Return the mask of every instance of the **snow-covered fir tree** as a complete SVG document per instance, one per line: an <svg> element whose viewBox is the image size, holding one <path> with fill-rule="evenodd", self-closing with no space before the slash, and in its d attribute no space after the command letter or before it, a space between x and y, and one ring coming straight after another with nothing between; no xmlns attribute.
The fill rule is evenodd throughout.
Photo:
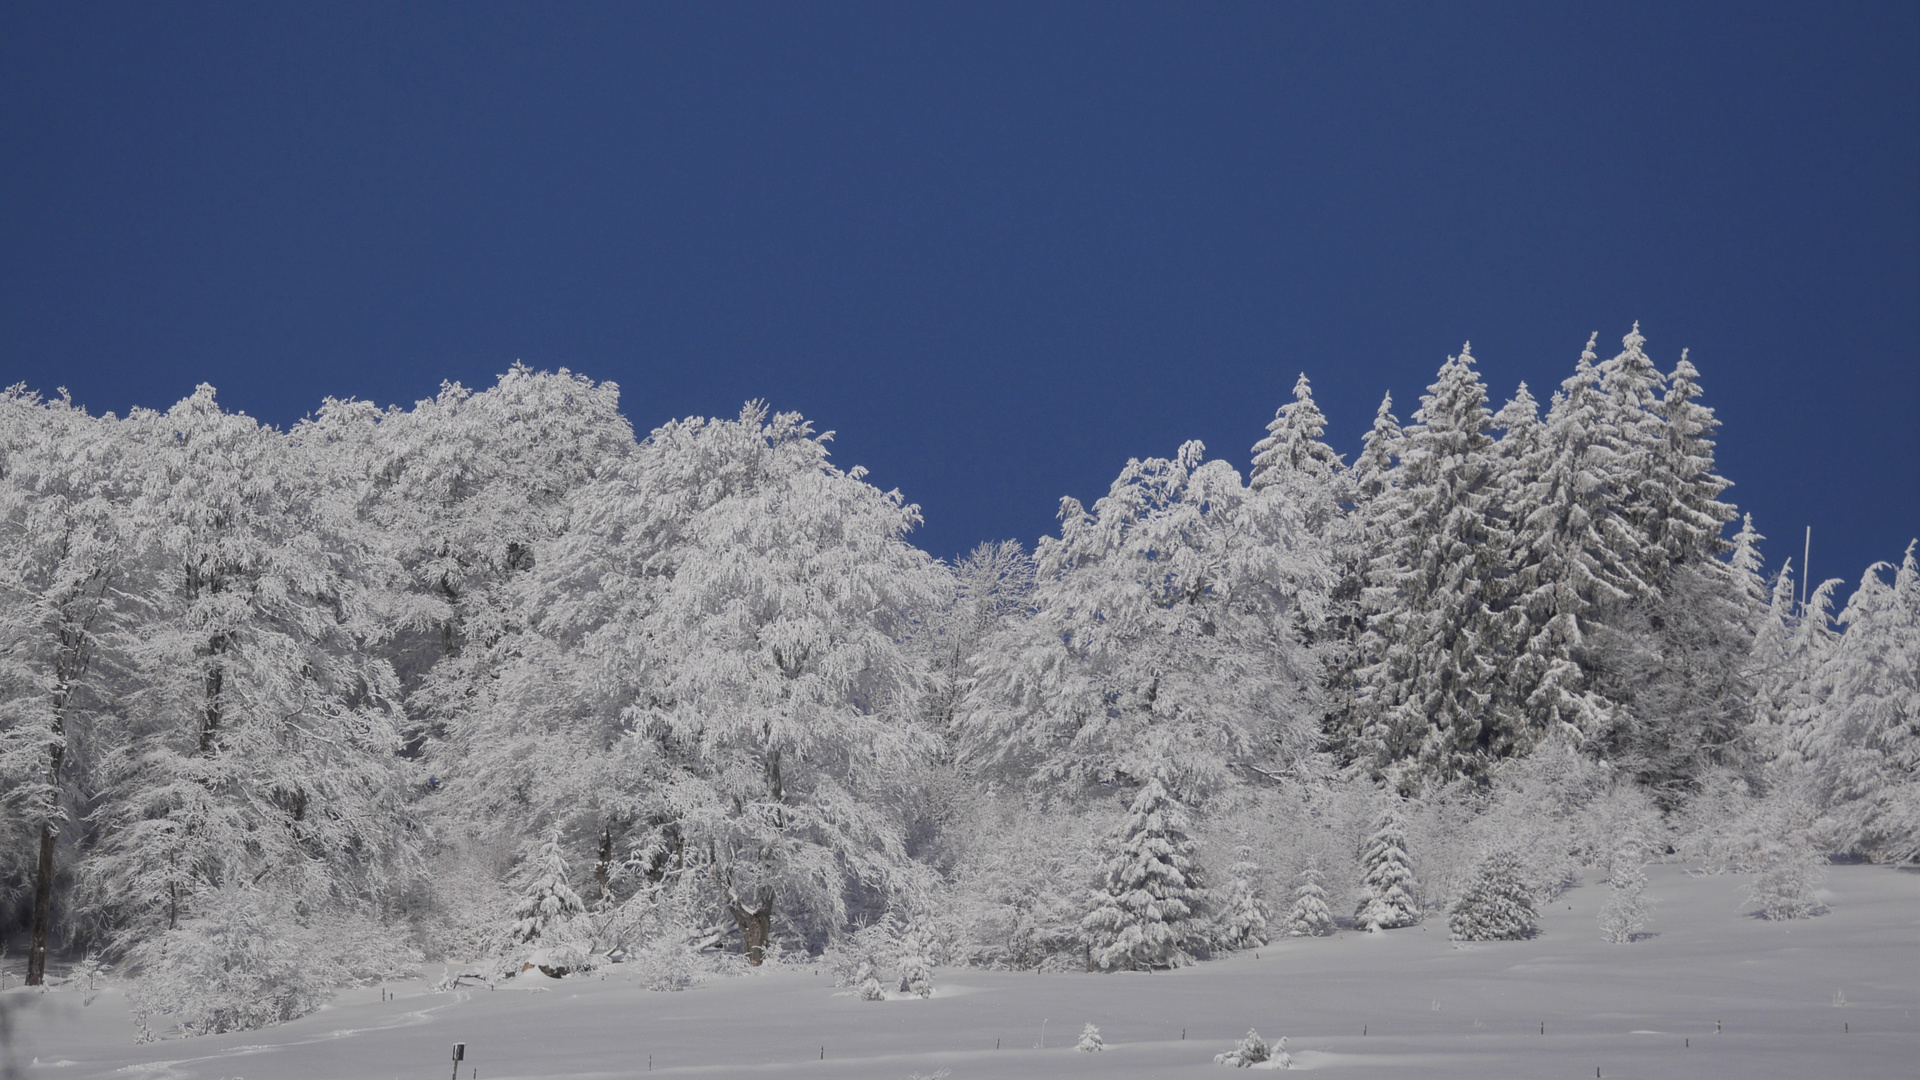
<svg viewBox="0 0 1920 1080"><path fill-rule="evenodd" d="M1327 905L1327 889L1321 882L1325 876L1317 867L1306 867L1300 874L1300 884L1294 887L1294 904L1286 913L1286 937L1291 938L1323 938L1334 931L1332 912Z"/></svg>
<svg viewBox="0 0 1920 1080"><path fill-rule="evenodd" d="M1379 814L1361 853L1362 880L1360 901L1355 914L1356 924L1371 931L1410 926L1419 920L1419 909L1416 897L1417 885L1407 850L1404 819L1396 809L1389 807Z"/></svg>
<svg viewBox="0 0 1920 1080"><path fill-rule="evenodd" d="M1819 707L1808 709L1787 740L1788 761L1807 779L1809 793L1822 815L1819 825L1831 849L1892 863L1920 858L1920 562L1911 543L1898 569L1883 563L1870 567L1837 620L1845 630L1821 655L1811 674Z"/></svg>
<svg viewBox="0 0 1920 1080"><path fill-rule="evenodd" d="M1537 928L1537 906L1522 861L1514 851L1502 849L1491 852L1481 860L1466 888L1456 900L1449 913L1449 926L1453 938L1466 941L1516 940L1531 936Z"/></svg>
<svg viewBox="0 0 1920 1080"><path fill-rule="evenodd" d="M900 992L922 998L931 997L934 991L933 966L931 955L933 944L928 933L923 925L915 923L901 939L900 977L898 987Z"/></svg>
<svg viewBox="0 0 1920 1080"><path fill-rule="evenodd" d="M1499 637L1492 601L1500 562L1494 520L1497 470L1484 389L1468 347L1443 366L1401 441L1394 485L1376 497L1380 515L1393 523L1371 563L1362 605L1367 627L1362 642L1360 724L1354 750L1376 775L1406 775L1406 786L1417 787L1423 777L1444 778L1482 770L1490 750L1501 742L1499 722L1492 715L1498 670L1491 648Z"/></svg>
<svg viewBox="0 0 1920 1080"><path fill-rule="evenodd" d="M1252 848L1242 845L1238 851L1238 859L1228 868L1228 881L1218 896L1222 911L1221 944L1228 949L1245 949L1265 944L1269 939L1269 910L1256 882L1261 867L1252 860Z"/></svg>
<svg viewBox="0 0 1920 1080"><path fill-rule="evenodd" d="M519 874L519 895L510 912L509 939L516 944L526 946L547 946L576 943L579 936L576 924L586 913L586 905L572 886L560 837L553 834L542 844L537 854L526 862Z"/></svg>
<svg viewBox="0 0 1920 1080"><path fill-rule="evenodd" d="M1254 445L1248 487L1258 493L1270 488L1284 488L1284 497L1297 508L1305 528L1322 535L1334 524L1343 493L1344 470L1338 454L1323 441L1326 419L1314 402L1308 377L1302 372L1293 389L1294 401L1281 407L1268 427L1268 435Z"/></svg>
<svg viewBox="0 0 1920 1080"><path fill-rule="evenodd" d="M1510 495L1509 512L1513 520L1512 620L1519 643L1505 691L1525 718L1520 747L1524 748L1554 732L1578 742L1601 735L1612 720L1612 703L1593 689L1595 633L1604 615L1648 593L1641 576L1645 539L1628 515L1621 489L1633 467L1627 452L1607 433L1608 401L1599 386L1592 340L1552 403L1533 462L1527 469L1528 487Z"/></svg>
<svg viewBox="0 0 1920 1080"><path fill-rule="evenodd" d="M1302 870L1287 919L1286 933L1290 936L1324 936L1332 934L1336 928L1334 919L1328 906L1325 889L1322 884L1323 874L1317 867L1310 866Z"/></svg>
<svg viewBox="0 0 1920 1080"><path fill-rule="evenodd" d="M1077 1051L1091 1053L1104 1051L1104 1041L1097 1026L1090 1022L1084 1026L1075 1047Z"/></svg>
<svg viewBox="0 0 1920 1080"><path fill-rule="evenodd" d="M1395 482L1393 464L1404 434L1392 411L1391 393L1384 395L1371 428L1364 437L1362 449L1345 478L1344 494L1352 503L1340 521L1331 546L1334 579L1328 602L1330 625L1323 659L1326 694L1323 709L1323 728L1330 742L1349 758L1360 756L1356 745L1363 726L1361 669L1367 665L1362 646L1366 629L1365 594L1373 561L1396 529L1397 500L1383 497Z"/></svg>
<svg viewBox="0 0 1920 1080"><path fill-rule="evenodd" d="M1106 970L1176 967L1190 960L1185 946L1190 924L1200 913L1202 894L1191 859L1195 846L1189 835L1184 810L1157 776L1151 776L1133 800L1123 827L1110 840L1101 886L1095 893L1096 906L1082 921L1090 966Z"/></svg>

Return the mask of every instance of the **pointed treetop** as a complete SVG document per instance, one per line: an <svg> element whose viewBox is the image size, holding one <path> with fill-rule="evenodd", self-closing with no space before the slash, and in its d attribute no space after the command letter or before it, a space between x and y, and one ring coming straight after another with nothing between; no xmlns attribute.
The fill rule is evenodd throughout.
<svg viewBox="0 0 1920 1080"><path fill-rule="evenodd" d="M1402 429L1392 412L1392 398L1390 392L1383 396L1371 429L1363 438L1363 447L1352 468L1351 487L1358 500L1364 500L1379 494L1388 484L1387 476L1403 435Z"/></svg>
<svg viewBox="0 0 1920 1080"><path fill-rule="evenodd" d="M1305 374L1301 372L1293 388L1294 401L1281 407L1267 428L1268 435L1253 447L1254 456L1250 485L1258 490L1275 482L1281 469L1310 474L1318 478L1330 477L1340 466L1339 455L1322 441L1325 430L1325 417L1313 400L1310 382Z"/></svg>

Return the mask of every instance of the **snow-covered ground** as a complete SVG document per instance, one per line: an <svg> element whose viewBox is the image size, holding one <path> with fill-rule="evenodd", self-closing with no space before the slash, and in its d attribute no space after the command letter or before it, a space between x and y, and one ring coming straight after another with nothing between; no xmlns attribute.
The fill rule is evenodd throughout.
<svg viewBox="0 0 1920 1080"><path fill-rule="evenodd" d="M1831 913L1811 920L1772 924L1748 916L1746 876L1694 877L1678 866L1649 866L1649 896L1658 903L1645 941L1608 946L1594 923L1605 888L1577 887L1544 911L1541 936L1526 942L1452 946L1442 926L1284 942L1232 959L1160 974L1046 975L940 970L934 998L869 1003L833 986L826 973L791 969L711 983L683 993L652 993L621 981L619 972L564 980L521 978L495 991L430 992L428 979L395 986L392 1001L373 988L345 992L323 1012L264 1031L135 1045L124 999L109 987L88 1007L66 986L43 994L14 987L16 1059L30 1078L448 1078L452 1042L468 1044L461 1080L675 1076L905 1078L912 1077L1162 1077L1226 1075L1210 1062L1253 1026L1269 1039L1285 1036L1297 1070L1329 1070L1344 1078L1657 1077L1913 1078L1920 1065L1920 874L1859 865L1832 868L1824 889ZM1098 1024L1107 1048L1097 1055L1072 1048L1085 1022Z"/></svg>

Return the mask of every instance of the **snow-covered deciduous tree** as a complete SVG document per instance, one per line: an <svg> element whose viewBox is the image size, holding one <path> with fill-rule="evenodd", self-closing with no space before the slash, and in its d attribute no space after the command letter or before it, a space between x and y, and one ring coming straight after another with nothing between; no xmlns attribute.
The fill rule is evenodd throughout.
<svg viewBox="0 0 1920 1080"><path fill-rule="evenodd" d="M642 859L646 875L703 876L738 929L749 961L759 963L780 912L794 933L824 941L846 923L848 897L863 890L883 896L899 887L907 860L897 806L900 784L933 745L912 714L925 680L909 641L929 613L947 603L948 576L903 537L919 521L918 509L828 462L826 440L800 418L751 403L736 421L685 420L656 429L626 465L581 490L571 504L571 527L534 576L546 598L530 612L543 637L559 643L548 671L580 670L560 710L535 711L548 732L581 731L580 751L625 762L594 798L619 820L625 847ZM527 737L560 753L576 752L536 728ZM580 800L547 801L558 816ZM528 680L529 701L543 680Z"/></svg>
<svg viewBox="0 0 1920 1080"><path fill-rule="evenodd" d="M344 974L331 954L334 946L299 920L285 897L251 888L229 879L216 888L198 893L193 912L176 924L139 939L127 956L138 976L131 993L136 1018L170 1015L185 1033L195 1035L247 1030L295 1019L320 1007Z"/></svg>
<svg viewBox="0 0 1920 1080"><path fill-rule="evenodd" d="M55 907L55 888L76 835L74 819L91 809L84 803L95 761L115 748L111 670L118 665L129 542L127 504L136 488L118 420L93 420L64 397L48 402L16 386L0 393L0 790L0 834L8 851L28 851L32 901L25 984L42 985ZM6 837L6 825L18 827L25 835ZM12 869L0 859L0 883Z"/></svg>
<svg viewBox="0 0 1920 1080"><path fill-rule="evenodd" d="M104 839L83 873L88 914L127 943L181 924L201 898L238 882L309 918L348 907L372 912L412 881L418 844L396 757L396 679L375 649L385 630L359 572L369 561L331 516L312 474L291 468L286 438L243 415L222 412L204 385L166 414L137 413L128 420L145 485L130 512L139 545L124 595L133 642L125 655L132 688L120 702L132 736L106 769L113 794L92 815Z"/></svg>
<svg viewBox="0 0 1920 1080"><path fill-rule="evenodd" d="M1082 787L1134 784L1157 774L1184 800L1199 802L1235 780L1234 766L1285 760L1306 750L1314 736L1312 698L1319 673L1296 627L1320 619L1327 575L1319 543L1298 522L1281 484L1251 495L1225 462L1204 462L1201 444L1187 443L1175 458L1132 461L1090 513L1073 499L1062 500L1062 535L1039 543L1033 617L1018 624L1018 634L982 670L982 685L961 721L967 760L994 771Z"/></svg>
<svg viewBox="0 0 1920 1080"><path fill-rule="evenodd" d="M1321 882L1324 875L1317 867L1309 866L1302 871L1287 918L1287 932L1289 936L1325 936L1334 933L1335 923L1327 902L1326 892Z"/></svg>
<svg viewBox="0 0 1920 1080"><path fill-rule="evenodd" d="M1419 920L1419 908L1416 896L1417 886L1407 849L1404 820L1396 809L1388 806L1377 818L1361 853L1362 891L1355 918L1357 925L1372 930L1392 929L1412 925Z"/></svg>
<svg viewBox="0 0 1920 1080"><path fill-rule="evenodd" d="M1185 947L1190 922L1198 916L1202 898L1191 857L1194 849L1183 809L1157 776L1150 777L1131 804L1126 824L1111 838L1102 887L1096 895L1097 905L1081 922L1087 943L1089 966L1104 970L1177 967L1190 959Z"/></svg>
<svg viewBox="0 0 1920 1080"><path fill-rule="evenodd" d="M1468 941L1516 940L1531 936L1537 928L1537 909L1534 897L1526 879L1525 867L1516 853L1508 850L1495 850L1482 859L1467 887L1456 900L1449 913L1449 928L1454 939Z"/></svg>

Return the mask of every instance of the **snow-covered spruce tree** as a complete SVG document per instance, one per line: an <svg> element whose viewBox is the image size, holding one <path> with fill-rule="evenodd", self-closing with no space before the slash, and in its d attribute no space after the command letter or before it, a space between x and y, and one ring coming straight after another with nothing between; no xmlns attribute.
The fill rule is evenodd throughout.
<svg viewBox="0 0 1920 1080"><path fill-rule="evenodd" d="M1365 592L1374 558L1385 548L1397 525L1398 497L1387 497L1397 478L1393 465L1404 435L1392 411L1391 393L1384 395L1371 428L1364 437L1361 451L1345 478L1344 495L1352 504L1340 520L1330 552L1334 578L1328 604L1330 624L1324 658L1326 695L1323 710L1323 727L1329 744L1349 760L1359 755L1358 743L1367 713L1359 707L1363 687L1358 673L1368 664L1363 648L1366 626Z"/></svg>
<svg viewBox="0 0 1920 1080"><path fill-rule="evenodd" d="M1594 690L1592 639L1599 619L1650 592L1640 575L1647 541L1627 512L1623 488L1630 483L1635 452L1609 434L1609 403L1596 381L1594 342L1590 340L1570 377L1562 384L1544 425L1527 487L1508 496L1513 536L1511 621L1518 644L1505 692L1526 719L1519 746L1526 748L1556 731L1577 743L1602 735L1613 718L1613 703Z"/></svg>
<svg viewBox="0 0 1920 1080"><path fill-rule="evenodd" d="M1184 811L1158 777L1150 777L1132 803L1124 826L1111 838L1101 887L1095 895L1097 905L1081 922L1088 950L1088 966L1106 970L1175 967L1189 961L1185 946L1189 923L1197 916L1202 896L1191 859L1195 845L1188 835Z"/></svg>
<svg viewBox="0 0 1920 1080"><path fill-rule="evenodd" d="M1299 884L1296 888L1292 905L1288 914L1286 931L1289 936L1327 936L1335 931L1335 922L1327 904L1326 892L1321 883L1324 874L1316 867L1310 866L1301 872Z"/></svg>
<svg viewBox="0 0 1920 1080"><path fill-rule="evenodd" d="M923 924L915 923L909 927L901 942L899 991L922 998L930 998L934 991L932 950L933 946L931 936Z"/></svg>
<svg viewBox="0 0 1920 1080"><path fill-rule="evenodd" d="M1420 919L1416 893L1417 887L1407 850L1404 818L1390 806L1379 815L1362 851L1361 862L1363 872L1360 902L1356 911L1356 924L1371 931L1411 926Z"/></svg>
<svg viewBox="0 0 1920 1080"><path fill-rule="evenodd" d="M1097 1026L1090 1022L1084 1026L1075 1048L1077 1051L1090 1053L1104 1051L1104 1041Z"/></svg>
<svg viewBox="0 0 1920 1080"><path fill-rule="evenodd" d="M1491 600L1500 567L1495 506L1497 467L1484 388L1467 347L1442 366L1401 442L1393 485L1376 498L1379 518L1392 523L1372 561L1362 605L1367 627L1361 642L1361 731L1351 751L1378 777L1400 777L1403 788L1483 770L1491 753L1512 741L1492 711L1499 668L1492 648L1499 636Z"/></svg>
<svg viewBox="0 0 1920 1080"><path fill-rule="evenodd" d="M553 834L541 847L538 854L527 860L516 876L518 897L510 913L509 941L521 955L510 958L516 970L525 963L534 963L550 975L564 974L584 963L586 949L578 922L586 913L586 905L571 885L559 834Z"/></svg>
<svg viewBox="0 0 1920 1080"><path fill-rule="evenodd" d="M1787 740L1787 761L1806 779L1809 793L1822 816L1816 827L1831 848L1888 863L1920 859L1920 566L1911 543L1890 585L1882 575L1892 567L1883 563L1870 567L1837 620L1846 631L1826 649L1810 676L1818 706L1808 709Z"/></svg>
<svg viewBox="0 0 1920 1080"><path fill-rule="evenodd" d="M1666 422L1660 411L1666 380L1644 351L1646 341L1637 324L1622 340L1622 351L1596 368L1601 391L1594 434L1612 448L1619 481L1633 478L1630 485L1623 483L1612 493L1629 524L1636 543L1632 552L1615 552L1620 558L1630 555L1639 561L1637 577L1656 588L1667 561L1665 549L1653 542L1653 533L1661 518L1676 499L1675 476L1668 470Z"/></svg>
<svg viewBox="0 0 1920 1080"><path fill-rule="evenodd" d="M1183 800L1199 801L1235 781L1235 766L1286 761L1311 747L1317 666L1297 627L1321 620L1327 575L1324 553L1282 484L1251 493L1225 462L1203 462L1203 446L1185 444L1175 458L1131 462L1090 512L1072 499L1062 500L1062 536L1040 541L1033 617L1015 623L981 667L980 684L960 718L962 752L970 763L1012 780L1072 784L1084 791L1158 775Z"/></svg>
<svg viewBox="0 0 1920 1080"><path fill-rule="evenodd" d="M305 925L350 912L378 920L383 902L412 881L418 842L403 795L393 711L396 687L391 668L371 654L384 629L370 589L357 572L369 562L309 470L297 469L286 438L245 416L221 412L208 386L164 413L136 412L127 422L145 485L132 507L133 534L141 539L121 593L128 607L127 691L118 704L130 727L130 743L104 767L109 795L91 815L103 839L82 873L84 913L124 947L166 929L194 933L201 900L237 884L260 896L260 909L288 913ZM324 949L317 939L281 933L281 940ZM169 949L146 960L170 963L181 954Z"/></svg>
<svg viewBox="0 0 1920 1080"><path fill-rule="evenodd" d="M1716 765L1741 764L1734 747L1751 714L1751 689L1742 675L1761 605L1752 597L1751 578L1719 558L1732 548L1721 534L1736 512L1718 497L1731 483L1715 473L1713 432L1720 426L1711 409L1700 404L1699 374L1683 353L1656 411L1661 435L1648 459L1656 479L1638 489L1666 494L1646 509L1646 580L1653 591L1614 625L1633 642L1604 691L1624 703L1628 726L1614 734L1609 751L1671 810L1696 788L1699 776Z"/></svg>
<svg viewBox="0 0 1920 1080"><path fill-rule="evenodd" d="M1644 854L1636 845L1618 849L1611 861L1608 882L1610 890L1609 896L1598 917L1603 936L1609 943L1630 943L1646 924L1649 909L1644 893L1647 881L1643 867Z"/></svg>
<svg viewBox="0 0 1920 1080"><path fill-rule="evenodd" d="M1661 440L1652 451L1653 465L1666 484L1666 502L1652 507L1645 530L1651 560L1668 571L1726 553L1730 546L1721 533L1736 516L1734 508L1718 498L1732 483L1716 474L1713 435L1720 425L1711 408L1698 404L1702 393L1698 372L1683 349L1680 361L1666 381L1667 389L1655 411L1661 420ZM1656 568L1656 585L1665 575Z"/></svg>
<svg viewBox="0 0 1920 1080"><path fill-rule="evenodd" d="M115 729L111 670L118 666L119 592L126 585L127 507L137 486L117 421L92 419L65 398L48 402L17 387L0 392L0 788L6 792L0 812L0 847L31 854L17 871L0 856L0 896L16 872L27 878L33 895L25 985L42 985L56 907L56 882L68 877L77 831L72 823L87 813L94 761L111 753L123 736ZM23 835L7 836L11 824Z"/></svg>
<svg viewBox="0 0 1920 1080"><path fill-rule="evenodd" d="M1308 377L1302 372L1293 389L1294 401L1281 407L1267 429L1269 434L1255 445L1247 486L1255 492L1272 487L1286 487L1288 500L1298 507L1307 528L1324 535L1336 518L1344 470L1338 454L1324 442L1325 418L1314 402Z"/></svg>
<svg viewBox="0 0 1920 1080"><path fill-rule="evenodd" d="M1455 902L1449 914L1449 928L1454 939L1468 941L1515 940L1531 937L1537 927L1537 911L1534 897L1526 879L1525 867L1516 853L1506 850L1495 850L1482 859L1466 889Z"/></svg>
<svg viewBox="0 0 1920 1080"><path fill-rule="evenodd" d="M1221 916L1219 945L1230 950L1251 948L1266 944L1269 939L1270 912L1256 882L1261 867L1252 860L1251 847L1240 846L1236 861L1229 867L1227 884L1219 893Z"/></svg>

